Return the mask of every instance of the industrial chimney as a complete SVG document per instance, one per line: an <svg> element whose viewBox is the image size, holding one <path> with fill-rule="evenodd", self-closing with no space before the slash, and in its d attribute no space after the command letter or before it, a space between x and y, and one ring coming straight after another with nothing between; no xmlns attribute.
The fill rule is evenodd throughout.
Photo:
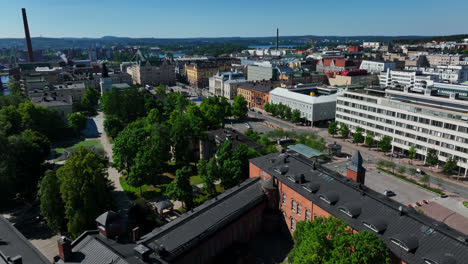
<svg viewBox="0 0 468 264"><path fill-rule="evenodd" d="M279 47L279 28L277 28L277 32L276 45L276 49L278 53Z"/></svg>
<svg viewBox="0 0 468 264"><path fill-rule="evenodd" d="M34 62L32 47L30 35L29 29L26 12L25 8L22 8L22 13L24 26L26 42L28 51L29 62Z"/></svg>

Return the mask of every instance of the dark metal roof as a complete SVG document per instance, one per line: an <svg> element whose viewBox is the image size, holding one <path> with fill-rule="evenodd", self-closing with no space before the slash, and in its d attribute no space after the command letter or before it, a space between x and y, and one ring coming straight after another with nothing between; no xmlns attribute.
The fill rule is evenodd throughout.
<svg viewBox="0 0 468 264"><path fill-rule="evenodd" d="M24 264L30 263L45 264L50 262L18 231L13 225L0 215L0 251L6 256L10 257L14 257L21 254L22 259ZM2 257L0 257L0 264L2 261Z"/></svg>
<svg viewBox="0 0 468 264"><path fill-rule="evenodd" d="M447 254L443 256L441 256L437 254L432 254L434 255L429 255L423 258L423 260L430 264L457 264L456 260L455 259L452 254Z"/></svg>
<svg viewBox="0 0 468 264"><path fill-rule="evenodd" d="M347 168L356 172L357 172L364 169L362 165L363 161L363 159L358 149L353 156L351 160L351 165Z"/></svg>
<svg viewBox="0 0 468 264"><path fill-rule="evenodd" d="M230 189L217 197L206 202L200 206L192 210L187 212L178 218L144 236L139 242L158 253L163 248L166 255L160 257L167 260L173 260L187 252L193 247L200 244L214 234L219 230L238 218L241 215L247 212L259 204L264 201L264 195L259 178L250 178L238 186Z"/></svg>
<svg viewBox="0 0 468 264"><path fill-rule="evenodd" d="M408 263L421 263L424 257L431 256L437 256L441 258L447 254L451 254L457 263L465 263L468 258L468 244L465 235L424 215L418 213L413 209L407 207L367 187L348 180L343 176L316 163L316 170L312 170L311 161L299 155L290 155L288 163L290 175L304 173L306 184L298 184L290 180L286 176L275 171L276 168L281 166L281 160L277 159L278 154L274 153L250 160L252 163L277 179L280 184L284 184L308 200L324 209L333 216L340 218L347 222L350 227L357 231L370 230L362 224L362 220L371 221L374 217L379 216L386 221L387 226L384 232L377 234L392 253ZM413 252L407 252L390 241L390 237L401 233L414 235L418 241L418 248ZM361 213L356 217L352 218L344 214L339 208L351 202L361 205ZM332 191L339 194L339 199L335 205L329 205L320 199L320 195ZM320 184L320 192L314 193L307 190L303 187L308 183ZM434 232L421 232L421 228L425 226L432 228ZM269 160L275 159L274 164ZM433 259L439 260L439 258L433 257Z"/></svg>

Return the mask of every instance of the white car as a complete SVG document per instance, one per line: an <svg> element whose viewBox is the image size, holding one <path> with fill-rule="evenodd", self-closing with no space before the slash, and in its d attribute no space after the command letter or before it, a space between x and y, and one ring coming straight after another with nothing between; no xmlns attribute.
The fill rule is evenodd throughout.
<svg viewBox="0 0 468 264"><path fill-rule="evenodd" d="M249 129L251 129L252 128L250 124L246 123L246 127Z"/></svg>

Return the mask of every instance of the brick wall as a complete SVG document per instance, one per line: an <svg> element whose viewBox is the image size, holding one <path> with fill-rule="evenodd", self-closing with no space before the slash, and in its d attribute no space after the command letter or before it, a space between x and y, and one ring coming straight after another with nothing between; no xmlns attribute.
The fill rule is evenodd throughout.
<svg viewBox="0 0 468 264"><path fill-rule="evenodd" d="M221 230L217 231L217 233L206 241L196 247L178 261L173 263L187 264L202 263L213 263L215 257L235 242L241 242L245 243L252 239L254 236L262 230L262 215L265 207L265 203L262 203L252 209L237 220Z"/></svg>

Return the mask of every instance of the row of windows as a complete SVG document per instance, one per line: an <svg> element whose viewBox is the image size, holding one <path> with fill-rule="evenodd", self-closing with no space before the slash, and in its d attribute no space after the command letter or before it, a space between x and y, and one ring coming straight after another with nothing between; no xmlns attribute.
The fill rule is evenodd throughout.
<svg viewBox="0 0 468 264"><path fill-rule="evenodd" d="M301 215L301 205L294 200L292 198L291 203L291 210L292 212L296 212L297 215ZM305 220L310 220L310 214L309 210L306 209L305 212ZM294 230L295 226L295 219L291 217L291 224L290 226L291 230ZM285 206L286 202L286 198L287 200L286 194L283 194L282 197L282 202ZM284 211L283 214L284 216Z"/></svg>
<svg viewBox="0 0 468 264"><path fill-rule="evenodd" d="M336 109L337 112L341 112L365 118L398 127L416 131L434 136L456 141L462 143L468 143L468 138L458 137L450 133L444 133L434 130L424 128L383 118L346 109L338 107ZM431 125L435 126L442 127L442 126L447 129L454 130L457 126L452 124L432 120ZM405 119L408 115L408 120L412 121L417 120L421 123L429 124L429 119L423 118L418 118L414 116L399 113L397 117L404 116ZM368 122L367 125L371 127L374 127L394 134L393 129L391 128L382 128L382 126L376 125L372 122ZM463 131L468 128L458 125L459 131ZM355 122L357 123L366 124L366 122L360 119ZM421 141L427 142L427 139L423 137L419 137ZM415 139L417 136L409 134L408 138L409 137ZM402 132L398 135L403 135Z"/></svg>

